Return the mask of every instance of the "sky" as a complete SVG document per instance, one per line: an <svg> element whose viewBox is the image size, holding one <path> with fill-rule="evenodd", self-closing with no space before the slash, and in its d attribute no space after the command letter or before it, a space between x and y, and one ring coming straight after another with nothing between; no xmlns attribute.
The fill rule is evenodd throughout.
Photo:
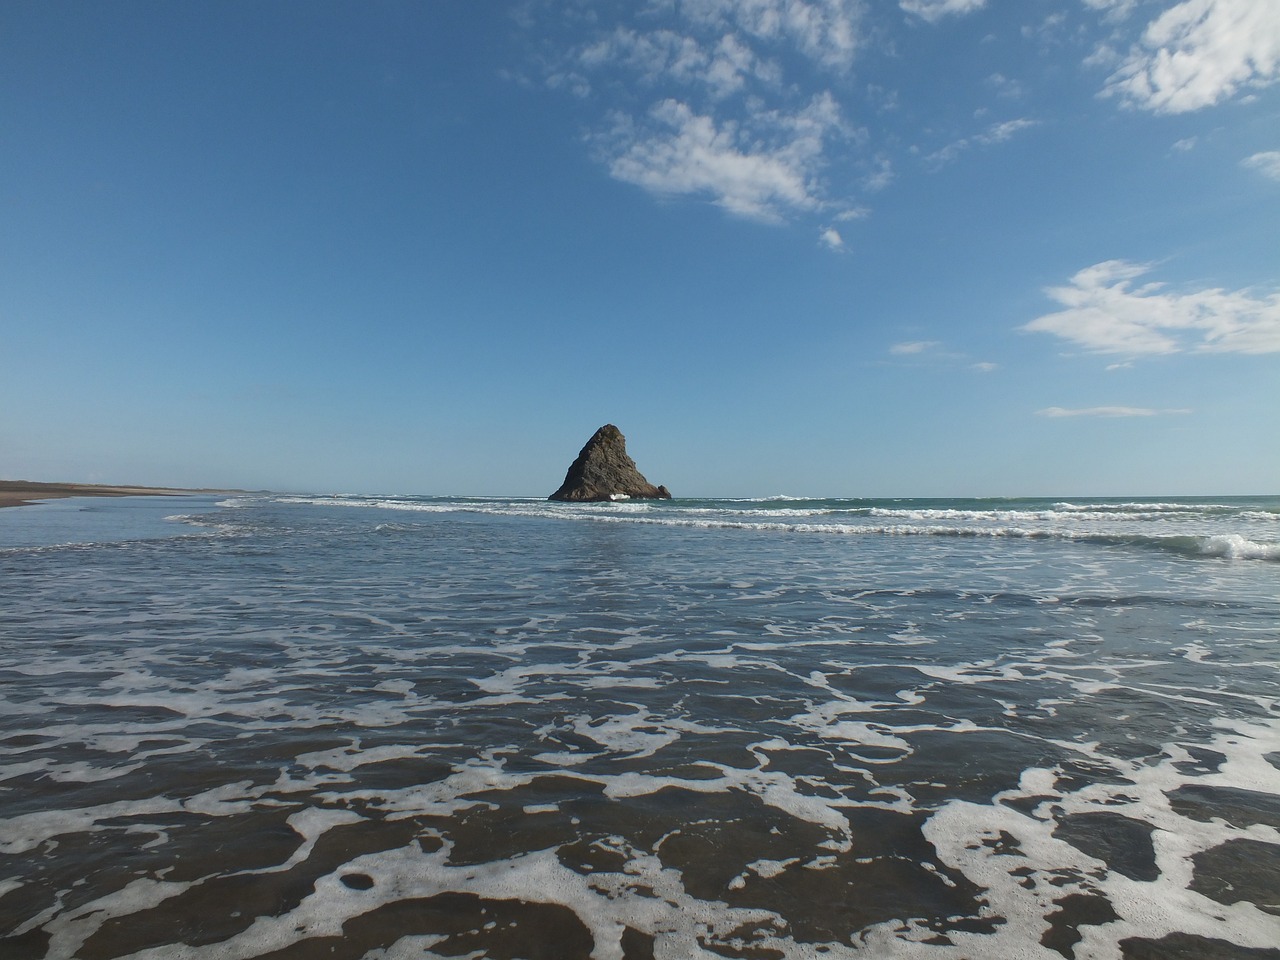
<svg viewBox="0 0 1280 960"><path fill-rule="evenodd" d="M617 423L642 473L681 496L1098 496L1280 493L1280 2L1273 0L299 0L199 2L21 0L0 5L0 478L385 494L546 496L597 426Z"/></svg>

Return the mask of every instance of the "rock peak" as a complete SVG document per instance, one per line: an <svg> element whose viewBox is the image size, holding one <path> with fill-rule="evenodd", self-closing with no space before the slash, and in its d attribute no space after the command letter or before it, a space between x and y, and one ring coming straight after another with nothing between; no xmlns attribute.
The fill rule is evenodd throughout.
<svg viewBox="0 0 1280 960"><path fill-rule="evenodd" d="M626 451L625 437L614 424L606 424L598 429L588 441L568 470L563 485L547 499L559 501L584 502L606 501L624 498L653 499L670 499L671 495L665 486L654 486L646 480Z"/></svg>

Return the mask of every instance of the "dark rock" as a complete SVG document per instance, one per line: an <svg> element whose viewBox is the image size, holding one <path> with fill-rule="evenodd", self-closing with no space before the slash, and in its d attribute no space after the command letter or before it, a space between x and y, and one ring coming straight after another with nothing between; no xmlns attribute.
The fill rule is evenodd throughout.
<svg viewBox="0 0 1280 960"><path fill-rule="evenodd" d="M671 495L665 486L654 486L646 480L626 451L624 436L616 426L608 424L596 431L568 470L563 485L547 499L559 501L582 502L606 501L623 497L642 499L670 499Z"/></svg>

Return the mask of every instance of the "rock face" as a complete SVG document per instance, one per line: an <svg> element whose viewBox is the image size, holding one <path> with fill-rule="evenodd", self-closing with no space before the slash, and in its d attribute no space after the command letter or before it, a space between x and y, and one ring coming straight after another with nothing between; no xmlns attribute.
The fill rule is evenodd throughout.
<svg viewBox="0 0 1280 960"><path fill-rule="evenodd" d="M616 426L608 424L596 431L568 470L563 485L547 499L558 501L580 502L603 501L622 498L655 499L670 499L671 495L665 486L654 486L646 480L626 451L624 436Z"/></svg>

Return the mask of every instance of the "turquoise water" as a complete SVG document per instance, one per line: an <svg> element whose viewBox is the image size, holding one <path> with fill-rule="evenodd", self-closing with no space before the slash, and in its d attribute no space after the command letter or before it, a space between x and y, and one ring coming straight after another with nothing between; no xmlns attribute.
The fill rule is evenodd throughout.
<svg viewBox="0 0 1280 960"><path fill-rule="evenodd" d="M1264 957L1280 942L1280 685L1280 498L1031 500L688 500L581 505L489 498L263 496L228 500L106 500L0 511L0 956L48 958L753 957ZM65 522L78 504L104 513L94 528Z"/></svg>

